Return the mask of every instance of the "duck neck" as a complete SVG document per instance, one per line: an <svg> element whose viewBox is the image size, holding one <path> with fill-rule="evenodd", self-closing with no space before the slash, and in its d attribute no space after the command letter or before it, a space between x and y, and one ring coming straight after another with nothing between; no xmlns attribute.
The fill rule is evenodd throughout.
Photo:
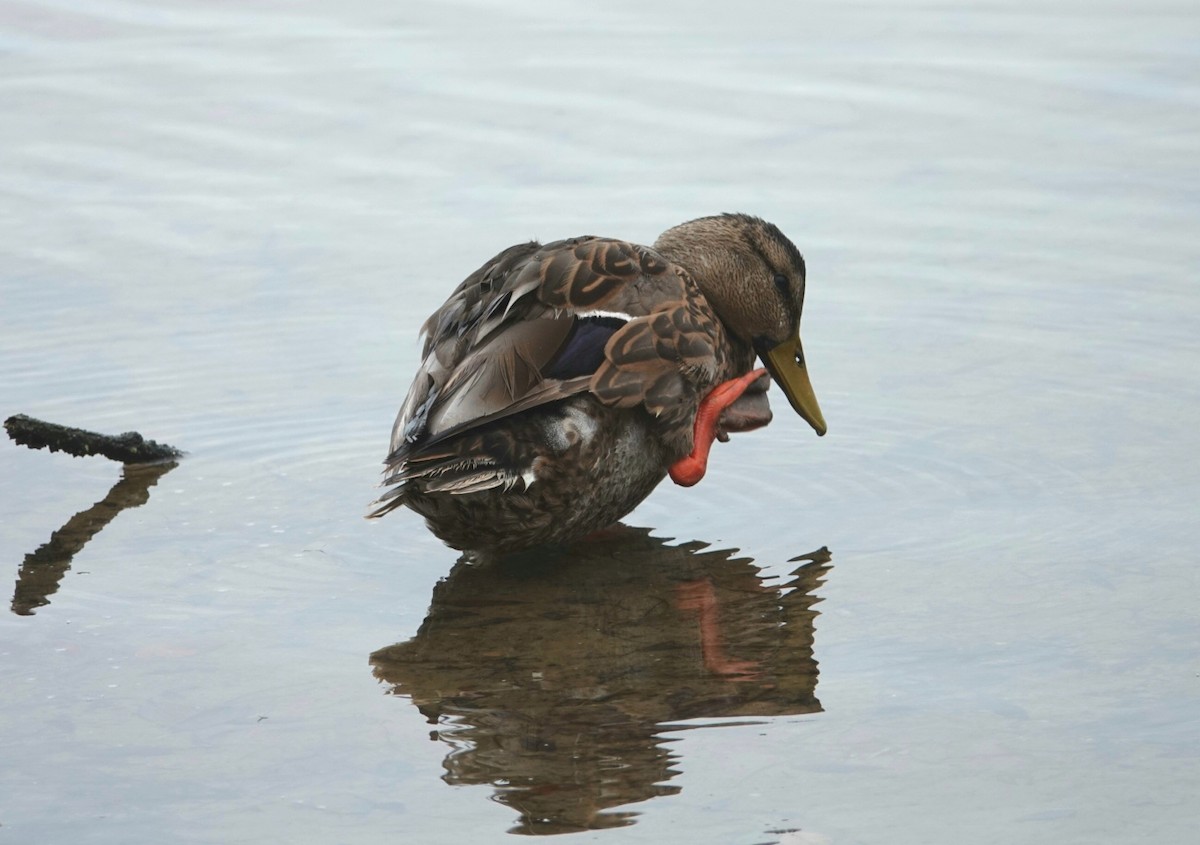
<svg viewBox="0 0 1200 845"><path fill-rule="evenodd" d="M755 356L750 340L739 338L730 326L729 316L744 310L745 293L736 282L750 273L750 267L734 250L715 245L701 233L690 232L685 226L664 232L654 244L654 249L669 261L683 268L692 277L718 317L735 352L735 360L739 367L749 368Z"/></svg>

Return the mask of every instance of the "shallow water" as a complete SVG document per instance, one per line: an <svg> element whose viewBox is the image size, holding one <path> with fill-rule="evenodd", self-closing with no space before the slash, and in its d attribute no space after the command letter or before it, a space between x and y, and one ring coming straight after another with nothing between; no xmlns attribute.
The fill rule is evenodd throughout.
<svg viewBox="0 0 1200 845"><path fill-rule="evenodd" d="M14 612L0 616L0 827L15 843L488 841L590 828L571 841L759 843L1183 842L1193 835L1200 782L1200 577L1194 564L1200 465L1196 268L1200 263L1198 14L1185 3L864 3L832 8L791 4L474 2L413 8L361 3L33 2L0 7L0 409L109 432L136 429L190 453L158 476L0 443L0 552L14 579ZM631 528L560 558L500 571L466 567L409 513L364 522L393 416L415 367L417 326L461 278L509 242L593 232L648 242L672 223L726 209L772 219L804 250L810 271L804 346L831 433L821 440L777 404L774 424L717 449L708 479L692 490L662 487L629 517Z"/></svg>

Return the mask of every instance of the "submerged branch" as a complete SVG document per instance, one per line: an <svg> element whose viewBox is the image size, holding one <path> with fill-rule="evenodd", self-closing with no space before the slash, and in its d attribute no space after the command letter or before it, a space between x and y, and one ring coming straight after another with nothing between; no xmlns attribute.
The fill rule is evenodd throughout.
<svg viewBox="0 0 1200 845"><path fill-rule="evenodd" d="M149 463L174 459L182 456L183 452L173 447L146 439L138 432L128 432L118 435L106 435L38 420L19 413L8 418L3 424L11 439L17 443L34 449L47 448L51 451L62 451L75 456L99 455L128 464Z"/></svg>

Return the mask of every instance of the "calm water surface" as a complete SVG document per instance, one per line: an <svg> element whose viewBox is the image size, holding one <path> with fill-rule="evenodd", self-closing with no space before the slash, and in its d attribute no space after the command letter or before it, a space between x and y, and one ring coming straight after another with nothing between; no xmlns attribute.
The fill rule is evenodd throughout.
<svg viewBox="0 0 1200 845"><path fill-rule="evenodd" d="M0 839L23 843L504 842L513 834L574 833L570 841L753 843L1124 843L1190 841L1200 812L1200 577L1197 556L1200 264L1200 12L1182 3L668 3L471 2L411 5L32 0L0 7L0 409L111 432L135 429L188 450L179 466L137 470L0 444L0 558L14 586L11 610L0 617ZM648 242L672 223L721 210L752 211L781 225L809 260L804 346L831 433L821 441L791 414L716 451L708 478L695 489L661 488L608 537L497 569L463 563L408 513L364 522L392 419L416 364L418 324L480 262L510 242L596 232Z"/></svg>

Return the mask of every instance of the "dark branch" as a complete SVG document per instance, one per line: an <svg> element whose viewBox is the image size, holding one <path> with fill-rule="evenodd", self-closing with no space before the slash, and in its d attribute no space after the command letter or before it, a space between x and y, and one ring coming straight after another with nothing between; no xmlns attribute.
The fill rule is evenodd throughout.
<svg viewBox="0 0 1200 845"><path fill-rule="evenodd" d="M149 463L175 459L182 456L183 452L170 446L147 440L139 433L129 432L118 435L106 435L46 422L20 414L7 418L4 425L11 439L17 443L34 449L47 448L51 451L62 451L75 456L99 455L128 464Z"/></svg>

